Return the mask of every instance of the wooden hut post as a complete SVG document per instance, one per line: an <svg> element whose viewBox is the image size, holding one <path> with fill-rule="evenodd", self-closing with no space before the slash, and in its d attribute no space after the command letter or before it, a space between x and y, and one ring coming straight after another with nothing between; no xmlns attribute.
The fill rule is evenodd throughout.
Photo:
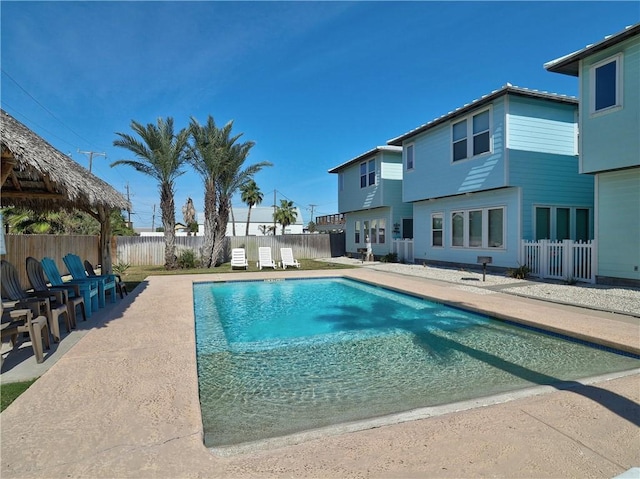
<svg viewBox="0 0 640 479"><path fill-rule="evenodd" d="M111 243L112 232L110 214L110 208L103 205L98 205L97 209L101 228L100 230L99 243L99 254L101 265L101 274L112 274L112 266Z"/></svg>

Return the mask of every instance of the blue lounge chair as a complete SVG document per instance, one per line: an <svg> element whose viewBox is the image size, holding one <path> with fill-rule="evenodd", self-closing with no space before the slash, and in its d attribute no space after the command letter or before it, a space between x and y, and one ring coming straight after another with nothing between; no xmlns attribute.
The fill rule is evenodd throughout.
<svg viewBox="0 0 640 479"><path fill-rule="evenodd" d="M87 317L91 317L93 311L97 311L99 308L99 290L98 281L89 279L77 281L73 280L65 282L62 278L55 262L53 259L44 257L41 261L41 264L50 283L54 286L63 286L71 284L77 284L85 301Z"/></svg>
<svg viewBox="0 0 640 479"><path fill-rule="evenodd" d="M74 254L68 254L63 257L63 260L67 268L74 280L94 280L98 281L99 291L98 295L99 299L99 306L103 308L106 304L105 298L108 291L111 291L111 302L116 303L116 287L115 276L111 275L88 276L80 257Z"/></svg>

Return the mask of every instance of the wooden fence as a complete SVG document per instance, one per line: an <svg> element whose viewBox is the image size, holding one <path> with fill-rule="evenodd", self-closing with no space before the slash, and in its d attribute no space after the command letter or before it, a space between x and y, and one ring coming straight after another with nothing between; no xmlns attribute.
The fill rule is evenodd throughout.
<svg viewBox="0 0 640 479"><path fill-rule="evenodd" d="M7 254L2 257L14 265L18 272L23 288L31 288L26 273L26 258L32 256L39 260L45 257L51 257L56 263L62 275L68 274L62 257L71 252L95 264L100 263L99 254L99 237L90 235L35 235L9 234L5 236Z"/></svg>
<svg viewBox="0 0 640 479"><path fill-rule="evenodd" d="M18 271L23 288L30 288L26 272L26 258L32 256L39 260L45 257L51 257L56 263L62 275L69 274L62 258L71 252L95 265L100 263L99 254L99 237L87 235L19 235L9 234L5 236L7 254L2 257L13 264ZM309 259L341 256L345 254L345 233L332 234L257 236L226 237L224 262L230 261L230 248L241 247L246 248L249 261L257 261L259 246L267 246L272 248L275 261L280 261L280 247L291 247L296 259ZM135 265L164 265L164 237L130 237L118 236L112 238L111 250L113 255L112 260L113 264L120 262ZM193 249L197 256L203 240L203 236L176 237L177 255L183 249Z"/></svg>
<svg viewBox="0 0 640 479"><path fill-rule="evenodd" d="M280 260L280 247L292 247L294 257L298 259L309 259L341 256L345 254L345 233L339 233L331 234L313 234L262 236L238 236L225 238L223 262L230 262L230 253L232 248L242 247L246 249L247 257L250 262L255 262L258 258L258 247L271 247L275 262ZM117 237L117 246L113 249L115 253L114 264L119 262L134 265L164 265L164 237L138 237ZM176 253L179 257L181 250L192 249L198 257L204 238L200 236L185 236L176 238Z"/></svg>

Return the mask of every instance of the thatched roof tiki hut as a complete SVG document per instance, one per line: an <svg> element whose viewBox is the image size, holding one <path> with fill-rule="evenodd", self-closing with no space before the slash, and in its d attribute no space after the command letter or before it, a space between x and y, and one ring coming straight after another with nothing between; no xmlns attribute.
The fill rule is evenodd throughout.
<svg viewBox="0 0 640 479"><path fill-rule="evenodd" d="M111 231L110 212L114 209L122 210L130 207L128 201L111 186L65 155L3 110L0 110L1 174L1 187L0 196L2 207L10 206L25 207L36 211L69 210L78 209L88 213L99 221L101 229L99 244L99 255L104 273L112 271L111 253Z"/></svg>

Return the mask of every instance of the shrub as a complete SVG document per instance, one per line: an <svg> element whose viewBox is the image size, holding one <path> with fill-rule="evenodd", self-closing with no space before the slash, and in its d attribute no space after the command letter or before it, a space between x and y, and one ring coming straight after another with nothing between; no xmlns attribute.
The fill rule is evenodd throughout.
<svg viewBox="0 0 640 479"><path fill-rule="evenodd" d="M388 253L380 258L381 263L382 262L389 263L396 263L398 262L397 253Z"/></svg>
<svg viewBox="0 0 640 479"><path fill-rule="evenodd" d="M517 279L525 279L530 271L530 268L526 265L521 265L517 268L513 269L509 269L507 272L508 276Z"/></svg>
<svg viewBox="0 0 640 479"><path fill-rule="evenodd" d="M131 267L131 263L125 263L121 261L119 261L119 262L113 265L113 271L116 273L121 275L125 274L127 270Z"/></svg>
<svg viewBox="0 0 640 479"><path fill-rule="evenodd" d="M195 252L191 249L183 249L180 253L177 259L178 266L182 269L192 269L197 267L198 263Z"/></svg>

